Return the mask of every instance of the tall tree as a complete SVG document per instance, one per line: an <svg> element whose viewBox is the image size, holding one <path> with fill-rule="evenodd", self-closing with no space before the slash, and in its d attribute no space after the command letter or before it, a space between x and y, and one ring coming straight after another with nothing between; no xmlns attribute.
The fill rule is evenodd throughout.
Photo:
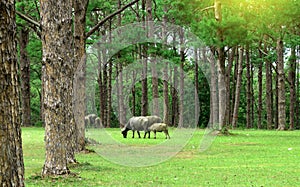
<svg viewBox="0 0 300 187"><path fill-rule="evenodd" d="M145 45L141 45L142 49L141 62L143 64L142 75L142 81L141 79L142 85L142 91L141 108L141 115L143 116L147 116L148 114L148 82L147 75L148 63L147 46ZM149 0L143 0L141 5L143 13L146 10L147 2L149 2ZM144 15L142 19L142 20L146 23L147 20Z"/></svg>
<svg viewBox="0 0 300 187"><path fill-rule="evenodd" d="M246 49L246 72L247 84L246 89L247 95L246 93L247 102L246 119L246 124L247 128L251 128L252 127L251 114L251 102L252 98L251 89L252 82L251 81L251 68L250 59L249 46L247 46Z"/></svg>
<svg viewBox="0 0 300 187"><path fill-rule="evenodd" d="M240 92L242 80L243 68L243 58L244 50L242 46L239 50L239 59L237 63L238 68L237 69L237 79L235 93L235 100L233 114L232 120L232 124L233 128L236 128L237 126L238 119L238 115L240 100Z"/></svg>
<svg viewBox="0 0 300 187"><path fill-rule="evenodd" d="M85 49L86 45L85 31L86 25L86 13L88 5L89 0L73 0L74 14L74 61L76 73L74 78L74 95L73 99L74 105L74 117L76 125L76 137L77 135L76 141L77 151L81 151L85 149L85 128L84 117L86 113L86 96L85 92L86 88L85 82L86 84L86 53Z"/></svg>
<svg viewBox="0 0 300 187"><path fill-rule="evenodd" d="M265 77L266 75L266 102L267 120L267 129L272 129L273 121L273 105L272 82L272 64L266 55L264 59L265 61L265 66L266 72ZM267 43L265 40L264 47L264 54L268 54ZM266 37L263 38L266 40Z"/></svg>
<svg viewBox="0 0 300 187"><path fill-rule="evenodd" d="M278 76L278 119L278 130L283 130L285 129L286 121L286 105L285 86L285 73L284 69L283 46L283 42L281 38L278 38L277 43L276 52L277 50L277 58Z"/></svg>
<svg viewBox="0 0 300 187"><path fill-rule="evenodd" d="M0 157L0 182L1 186L24 186L24 171L23 156L21 135L19 105L20 107L19 98L18 67L16 55L16 29L15 6L15 0L4 1L2 0L0 2L0 47L0 85L1 89L0 94L0 148L1 152Z"/></svg>
<svg viewBox="0 0 300 187"><path fill-rule="evenodd" d="M295 88L296 80L296 58L297 60L296 53L296 47L293 45L291 48L291 55L289 61L290 65L289 74L290 92L290 113L289 117L290 121L289 128L291 130L293 130L295 126L295 106L297 102L296 97L296 92Z"/></svg>
<svg viewBox="0 0 300 187"><path fill-rule="evenodd" d="M71 135L69 132L74 130L75 125L73 117L72 98L73 90L72 86L73 74L73 69L72 28L72 0L62 1L49 0L47 1L41 0L40 3L41 23L42 31L43 58L43 63L45 71L44 84L44 92L45 132L45 146L46 150L45 161L42 172L42 176L53 175L61 175L68 174L69 170L67 166L67 159L72 159L68 147L71 147L68 142Z"/></svg>
<svg viewBox="0 0 300 187"><path fill-rule="evenodd" d="M181 127L183 127L184 123L184 71L185 55L185 50L184 45L185 43L184 32L183 28L180 28L179 32L180 48L180 67L179 74L180 72L179 87L179 122L178 126Z"/></svg>
<svg viewBox="0 0 300 187"><path fill-rule="evenodd" d="M19 37L20 51L20 57L21 87L21 99L22 121L22 125L25 126L31 126L31 114L30 101L31 101L30 94L31 96L30 89L30 62L27 51L26 47L27 47L29 40L29 29L24 26L23 26L20 31Z"/></svg>
<svg viewBox="0 0 300 187"><path fill-rule="evenodd" d="M260 129L261 129L262 125L262 117L263 105L262 101L263 91L263 60L263 54L261 50L261 46L262 42L260 40L259 45L259 59L258 76L258 111L257 128Z"/></svg>

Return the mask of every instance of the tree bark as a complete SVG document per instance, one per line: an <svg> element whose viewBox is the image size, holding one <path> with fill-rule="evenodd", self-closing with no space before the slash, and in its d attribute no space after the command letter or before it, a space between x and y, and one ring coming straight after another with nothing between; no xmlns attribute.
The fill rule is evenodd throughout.
<svg viewBox="0 0 300 187"><path fill-rule="evenodd" d="M173 80L171 85L172 99L172 108L171 115L172 113L171 120L171 125L176 126L178 126L178 118L179 114L178 105L179 102L178 101L178 69L176 65L173 70ZM172 71L171 69L170 71Z"/></svg>
<svg viewBox="0 0 300 187"><path fill-rule="evenodd" d="M219 130L219 104L218 100L217 81L217 68L215 62L214 55L212 54L208 57L208 61L210 62L210 88L211 96L210 101L211 99L210 112L210 123L212 124L212 128L218 128L215 130Z"/></svg>
<svg viewBox="0 0 300 187"><path fill-rule="evenodd" d="M295 106L297 102L296 97L296 93L295 89L296 83L296 58L297 60L296 54L296 50L295 46L292 46L291 51L291 55L289 60L290 64L289 76L290 88L290 111L289 116L290 120L289 129L292 130L295 128Z"/></svg>
<svg viewBox="0 0 300 187"><path fill-rule="evenodd" d="M201 109L201 104L200 107L200 112L199 109L199 104L198 106L199 101L198 97L199 87L199 65L198 67L199 59L199 49L197 48L194 49L195 66L194 72L195 72L194 80L195 88L194 98L195 108L195 117L198 117L198 119L196 119L196 122L198 122L199 118L199 114L202 110ZM197 124L196 124L197 126L199 125Z"/></svg>
<svg viewBox="0 0 300 187"><path fill-rule="evenodd" d="M21 106L22 120L21 124L26 127L31 126L31 112L30 103L31 99L30 94L30 63L28 55L26 48L28 44L29 40L29 30L24 26L23 26L20 31L20 37L19 41L20 47L20 58L21 88Z"/></svg>
<svg viewBox="0 0 300 187"><path fill-rule="evenodd" d="M272 100L273 96L272 91L272 65L270 61L266 58L265 57L266 79L266 101L267 119L267 129L272 129L273 121L273 116L272 111L273 105ZM265 43L264 52L266 54L268 53L267 48Z"/></svg>
<svg viewBox="0 0 300 187"><path fill-rule="evenodd" d="M72 102L73 88L73 63L72 28L72 3L70 0L64 1L47 0L49 1L40 0L42 35L43 57L43 63L45 67L44 90L45 132L45 141L46 157L42 172L42 176L55 175L64 175L70 173L66 163L73 158L74 154L70 140L74 131L75 127Z"/></svg>
<svg viewBox="0 0 300 187"><path fill-rule="evenodd" d="M283 49L283 42L281 38L280 37L277 41L277 48L276 46L277 53L277 57L278 75L278 117L278 130L283 130L285 129L286 121L286 107L285 88L285 75L284 68Z"/></svg>
<svg viewBox="0 0 300 187"><path fill-rule="evenodd" d="M259 49L259 58L262 60L259 62L258 73L258 111L257 128L260 129L262 128L262 113L263 109L262 96L263 92L262 94L263 88L263 73L262 75L263 67L263 55L261 51ZM261 42L260 45L261 47Z"/></svg>
<svg viewBox="0 0 300 187"><path fill-rule="evenodd" d="M251 101L252 97L251 92L251 83L252 85L251 78L251 71L250 56L248 46L246 49L246 70L247 68L246 75L247 80L246 93L247 102L246 117L246 126L248 129L252 127L251 118Z"/></svg>
<svg viewBox="0 0 300 187"><path fill-rule="evenodd" d="M15 8L15 1L9 0L9 1L0 1L0 36L1 40L0 49L0 118L0 148L1 152L0 157L0 184L3 186L7 186L24 187L24 169L22 145L21 132L20 115L19 108L20 104L19 97L18 65L16 55L17 55L16 48L16 31Z"/></svg>
<svg viewBox="0 0 300 187"><path fill-rule="evenodd" d="M218 86L219 112L219 130L225 128L225 122L226 104L226 95L228 94L225 85L225 51L224 47L219 47L217 48L218 54L217 66L218 68Z"/></svg>
<svg viewBox="0 0 300 187"><path fill-rule="evenodd" d="M226 96L226 115L225 113L226 124L230 124L232 122L231 115L231 108L230 95L231 97L230 90L231 90L230 88L231 76L232 68L234 60L236 49L236 47L234 47L230 50L232 51L229 53L228 63L226 73L226 89L228 93Z"/></svg>
<svg viewBox="0 0 300 187"><path fill-rule="evenodd" d="M240 92L242 80L243 68L243 57L244 49L241 47L239 51L239 61L237 63L238 68L237 69L237 79L235 93L235 100L233 113L232 122L232 127L235 128L237 127L238 117L239 108L240 98Z"/></svg>
<svg viewBox="0 0 300 187"><path fill-rule="evenodd" d="M85 48L86 46L85 41L86 13L89 0L73 0L74 14L74 60L76 75L75 73L74 86L74 100L73 98L74 106L74 117L76 125L77 142L76 143L77 151L81 151L85 150L85 126L84 119L86 112L86 92L85 94L86 88L86 53Z"/></svg>
<svg viewBox="0 0 300 187"><path fill-rule="evenodd" d="M180 71L179 88L179 122L178 126L179 128L183 127L184 123L184 72L183 67L184 69L185 55L185 48L183 47L184 45L184 33L183 29L180 29L179 33L180 45L181 45L180 50Z"/></svg>

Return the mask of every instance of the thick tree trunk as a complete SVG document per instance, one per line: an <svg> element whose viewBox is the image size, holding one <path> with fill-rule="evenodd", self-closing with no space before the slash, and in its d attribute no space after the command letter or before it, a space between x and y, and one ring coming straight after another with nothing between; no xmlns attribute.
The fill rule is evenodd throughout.
<svg viewBox="0 0 300 187"><path fill-rule="evenodd" d="M75 73L74 86L74 100L73 98L74 106L74 117L76 125L77 142L76 143L77 151L83 151L85 148L85 126L84 119L86 112L86 68L85 35L86 19L86 15L87 7L89 0L73 0L74 14L74 60L76 75Z"/></svg>
<svg viewBox="0 0 300 187"><path fill-rule="evenodd" d="M16 56L16 31L15 8L15 1L9 0L11 1L0 1L0 38L1 42L0 53L0 109L0 148L1 152L0 157L0 182L1 186L7 186L24 187L24 168L23 157L20 122L20 115L19 108L20 104L19 100L18 67Z"/></svg>
<svg viewBox="0 0 300 187"><path fill-rule="evenodd" d="M42 176L53 175L61 175L68 174L69 170L67 166L67 161L74 160L72 150L69 149L72 147L70 140L75 129L75 126L73 114L72 99L73 91L72 85L73 77L73 60L72 37L72 3L70 0L64 1L47 0L49 1L40 0L41 16L42 37L43 53L43 64L45 65L44 92L45 124L45 140L46 156L44 166L42 172Z"/></svg>
<svg viewBox="0 0 300 187"><path fill-rule="evenodd" d="M208 59L210 63L210 90L211 94L210 101L211 99L210 112L210 123L213 129L219 130L219 104L218 100L217 81L217 69L214 57L213 58L213 54L211 54L211 55Z"/></svg>
<svg viewBox="0 0 300 187"><path fill-rule="evenodd" d="M237 63L238 68L237 69L237 79L235 93L235 100L233 114L232 123L232 127L235 128L237 127L238 117L239 106L240 100L240 92L242 80L243 68L243 57L244 49L242 48L240 48L239 53L239 61Z"/></svg>
<svg viewBox="0 0 300 187"><path fill-rule="evenodd" d="M224 128L225 128L226 124L225 122L226 106L226 96L228 91L226 90L225 81L225 48L223 47L219 47L217 48L218 54L217 64L218 70L218 86L219 112L219 126L220 130Z"/></svg>
<svg viewBox="0 0 300 187"><path fill-rule="evenodd" d="M291 54L289 62L290 62L289 78L290 86L290 112L289 116L290 120L289 129L292 130L295 128L295 106L297 102L296 95L295 87L296 81L296 58L297 60L296 53L296 48L293 46L291 49Z"/></svg>
<svg viewBox="0 0 300 187"><path fill-rule="evenodd" d="M21 79L21 104L22 122L22 126L27 126L25 127L31 126L31 116L30 99L31 101L30 94L30 62L28 56L28 54L26 48L28 44L29 40L29 31L27 28L23 27L20 31L20 37L19 41L20 47L20 59Z"/></svg>
<svg viewBox="0 0 300 187"><path fill-rule="evenodd" d="M286 121L286 107L285 88L285 75L284 68L283 49L283 42L281 38L277 40L277 49L276 47L277 53L277 57L278 75L278 117L278 130L283 130L285 129Z"/></svg>

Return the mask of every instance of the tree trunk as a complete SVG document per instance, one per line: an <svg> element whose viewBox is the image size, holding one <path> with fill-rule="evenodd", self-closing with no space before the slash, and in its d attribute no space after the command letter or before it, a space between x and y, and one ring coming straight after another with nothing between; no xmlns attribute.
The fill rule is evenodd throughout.
<svg viewBox="0 0 300 187"><path fill-rule="evenodd" d="M45 65L44 92L45 132L45 142L46 156L44 166L42 172L42 176L53 175L64 175L69 173L69 170L67 166L67 161L73 157L74 155L70 149L70 139L75 126L73 116L72 100L73 90L72 86L73 72L73 60L72 37L72 1L56 1L52 0L44 1L40 1L42 34L43 56L43 64Z"/></svg>
<svg viewBox="0 0 300 187"><path fill-rule="evenodd" d="M239 61L237 63L238 68L237 69L237 79L235 93L235 100L233 113L232 124L233 128L235 128L237 127L238 117L239 108L240 96L240 92L242 80L243 68L243 57L244 49L241 47L239 51Z"/></svg>
<svg viewBox="0 0 300 187"><path fill-rule="evenodd" d="M141 79L142 85L142 90L141 107L141 116L147 116L148 114L148 82L147 78L148 60L147 49L146 45L142 45L140 46L141 48L141 62L143 66L142 73L142 81ZM142 3L142 11L144 12L146 11L147 1L148 0L143 0ZM142 19L142 21L146 23L147 20L145 16L143 16ZM149 0L148 1L149 3Z"/></svg>
<svg viewBox="0 0 300 187"><path fill-rule="evenodd" d="M289 78L290 86L290 112L289 116L290 120L289 129L292 130L294 129L295 125L295 106L297 102L296 97L295 85L296 83L296 58L297 60L296 53L296 49L294 45L291 49L291 54L289 62L290 62Z"/></svg>
<svg viewBox="0 0 300 187"><path fill-rule="evenodd" d="M201 104L200 106L200 110L199 108L199 104L198 106L199 101L198 97L199 87L199 64L198 66L199 60L199 50L200 49L196 48L194 50L195 66L195 70L194 68L195 74L194 80L195 88L194 98L195 108L195 112L196 122L198 122L200 113L202 111L201 108ZM197 124L196 124L197 126L199 125Z"/></svg>
<svg viewBox="0 0 300 187"><path fill-rule="evenodd" d="M163 70L163 74L164 78L163 83L163 95L164 97L163 118L164 123L169 125L170 124L169 113L169 91L168 82L169 78L168 73L168 64L166 64Z"/></svg>
<svg viewBox="0 0 300 187"><path fill-rule="evenodd" d="M279 93L278 84L279 83L278 80L279 77L278 72L278 65L276 66L275 75L275 89L276 87L275 92L275 101L273 101L275 106L274 113L273 118L274 116L274 128L277 129L278 127L279 114L278 111L279 113L278 106Z"/></svg>
<svg viewBox="0 0 300 187"><path fill-rule="evenodd" d="M170 77L168 74L168 63L166 63L163 69L163 96L164 100L163 111L163 119L164 123L170 125L170 119L169 115L170 111L169 102L169 87ZM164 6L164 10L163 21L164 22L162 30L162 38L164 43L166 42L167 38L167 31L165 27L167 23L167 19L166 12L167 14L166 6Z"/></svg>
<svg viewBox="0 0 300 187"><path fill-rule="evenodd" d="M234 66L234 73L232 81L233 85L234 85L236 86L232 86L231 97L232 102L231 107L231 123L233 128L233 120L234 114L233 116L235 101L236 94L235 96L236 91L237 79L239 59L239 49L237 46L236 50L237 56L236 54L235 62L236 62Z"/></svg>
<svg viewBox="0 0 300 187"><path fill-rule="evenodd" d="M179 122L178 126L179 128L183 127L184 123L184 88L184 72L183 67L184 69L185 55L185 51L184 53L185 48L181 46L184 46L184 33L183 29L180 29L179 33L180 41L180 46L181 44L180 51L180 72L179 89Z"/></svg>
<svg viewBox="0 0 300 187"><path fill-rule="evenodd" d="M246 53L246 67L247 71L246 72L247 84L246 89L247 101L246 118L246 126L248 129L252 127L251 120L251 101L252 97L251 92L251 65L250 63L249 50L247 46Z"/></svg>
<svg viewBox="0 0 300 187"><path fill-rule="evenodd" d="M179 114L178 105L178 74L178 70L177 66L174 66L173 73L173 80L171 85L172 99L172 108L171 115L172 113L171 121L171 125L176 126L178 125L178 118ZM172 71L171 69L170 71Z"/></svg>
<svg viewBox="0 0 300 187"><path fill-rule="evenodd" d="M211 99L210 112L210 122L213 128L217 130L219 130L219 104L218 100L217 81L217 68L215 63L214 54L211 54L208 58L209 63L210 61L210 90L211 94L210 101ZM214 53L213 51L212 53Z"/></svg>
<svg viewBox="0 0 300 187"><path fill-rule="evenodd" d="M260 129L262 128L262 114L263 108L262 97L263 83L262 85L263 79L263 73L262 75L263 67L263 63L262 58L263 60L263 55L261 51L259 49L259 57L261 61L259 62L258 77L258 111L257 128ZM260 42L260 46L261 48L261 44Z"/></svg>
<svg viewBox="0 0 300 187"><path fill-rule="evenodd" d="M277 42L277 49L276 47L277 53L277 57L278 75L278 117L278 130L283 130L285 129L286 121L286 107L285 88L285 75L284 68L283 49L283 42L281 38L279 38Z"/></svg>
<svg viewBox="0 0 300 187"><path fill-rule="evenodd" d="M31 126L31 116L30 99L31 101L30 94L30 62L28 56L28 54L26 48L28 44L29 40L29 30L23 26L20 31L20 42L19 40L20 48L20 54L21 84L21 106L22 120L21 124L26 127Z"/></svg>
<svg viewBox="0 0 300 187"><path fill-rule="evenodd" d="M231 108L230 95L231 97L230 90L231 90L230 88L231 76L232 68L234 60L235 53L236 51L236 47L233 47L229 55L228 62L227 70L226 71L226 89L228 93L226 96L226 115L225 113L226 124L230 124L232 120L231 117Z"/></svg>
<svg viewBox="0 0 300 187"><path fill-rule="evenodd" d="M84 119L86 112L86 55L85 46L86 48L85 39L86 15L87 8L89 0L73 0L74 14L74 61L76 74L74 80L74 96L73 100L74 104L74 118L76 126L76 132L77 136L76 149L77 151L81 151L85 150L85 126Z"/></svg>
<svg viewBox="0 0 300 187"><path fill-rule="evenodd" d="M295 103L296 107L295 113L296 119L296 129L299 129L300 127L300 63L296 63L296 71L295 71L297 76L296 77L296 105ZM300 49L298 45L297 56L299 56L300 54Z"/></svg>
<svg viewBox="0 0 300 187"><path fill-rule="evenodd" d="M117 66L118 68L118 93L119 95L118 99L119 113L119 117L120 127L125 126L126 120L126 112L124 104L124 100L123 87L123 75L122 71L123 69L122 62L118 62Z"/></svg>
<svg viewBox="0 0 300 187"><path fill-rule="evenodd" d="M218 87L219 105L219 126L220 130L224 128L225 128L225 122L226 104L226 95L228 94L225 85L225 51L224 47L219 47L217 48L218 54L217 66L218 68Z"/></svg>
<svg viewBox="0 0 300 187"><path fill-rule="evenodd" d="M267 119L267 129L272 129L273 122L272 107L273 109L272 98L273 97L272 90L272 65L270 61L266 58L265 57L266 64L265 62L266 74L266 101ZM267 48L265 43L264 51L266 55L268 53Z"/></svg>
<svg viewBox="0 0 300 187"><path fill-rule="evenodd" d="M20 106L19 97L18 65L16 55L16 31L15 8L15 1L0 1L0 34L1 38L0 57L0 113L0 148L1 152L0 157L0 182L1 186L7 186L24 187L24 169L22 145L20 117L19 106Z"/></svg>

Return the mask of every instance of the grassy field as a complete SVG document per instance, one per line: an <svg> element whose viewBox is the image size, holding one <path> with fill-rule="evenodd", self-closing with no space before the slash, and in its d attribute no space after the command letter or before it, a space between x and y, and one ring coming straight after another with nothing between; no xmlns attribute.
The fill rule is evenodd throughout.
<svg viewBox="0 0 300 187"><path fill-rule="evenodd" d="M73 174L68 177L48 178L42 179L40 175L44 160L44 130L41 128L22 128L25 169L25 180L26 186L73 186L87 187L96 186L240 186L300 186L300 131L286 131L282 132L274 131L243 130L235 131L231 131L233 136L218 136L214 141L210 148L204 152L199 152L199 145L205 130L197 130L194 135L185 147L174 157L165 162L157 165L146 167L127 167L114 164L104 159L96 153L80 153L75 156L80 164L71 165L70 169ZM135 139L127 138L126 142L135 145L152 145L156 142L163 141L164 136L161 132L158 140L150 139ZM110 129L109 132L115 138L124 143L124 140L121 135L119 129Z"/></svg>

